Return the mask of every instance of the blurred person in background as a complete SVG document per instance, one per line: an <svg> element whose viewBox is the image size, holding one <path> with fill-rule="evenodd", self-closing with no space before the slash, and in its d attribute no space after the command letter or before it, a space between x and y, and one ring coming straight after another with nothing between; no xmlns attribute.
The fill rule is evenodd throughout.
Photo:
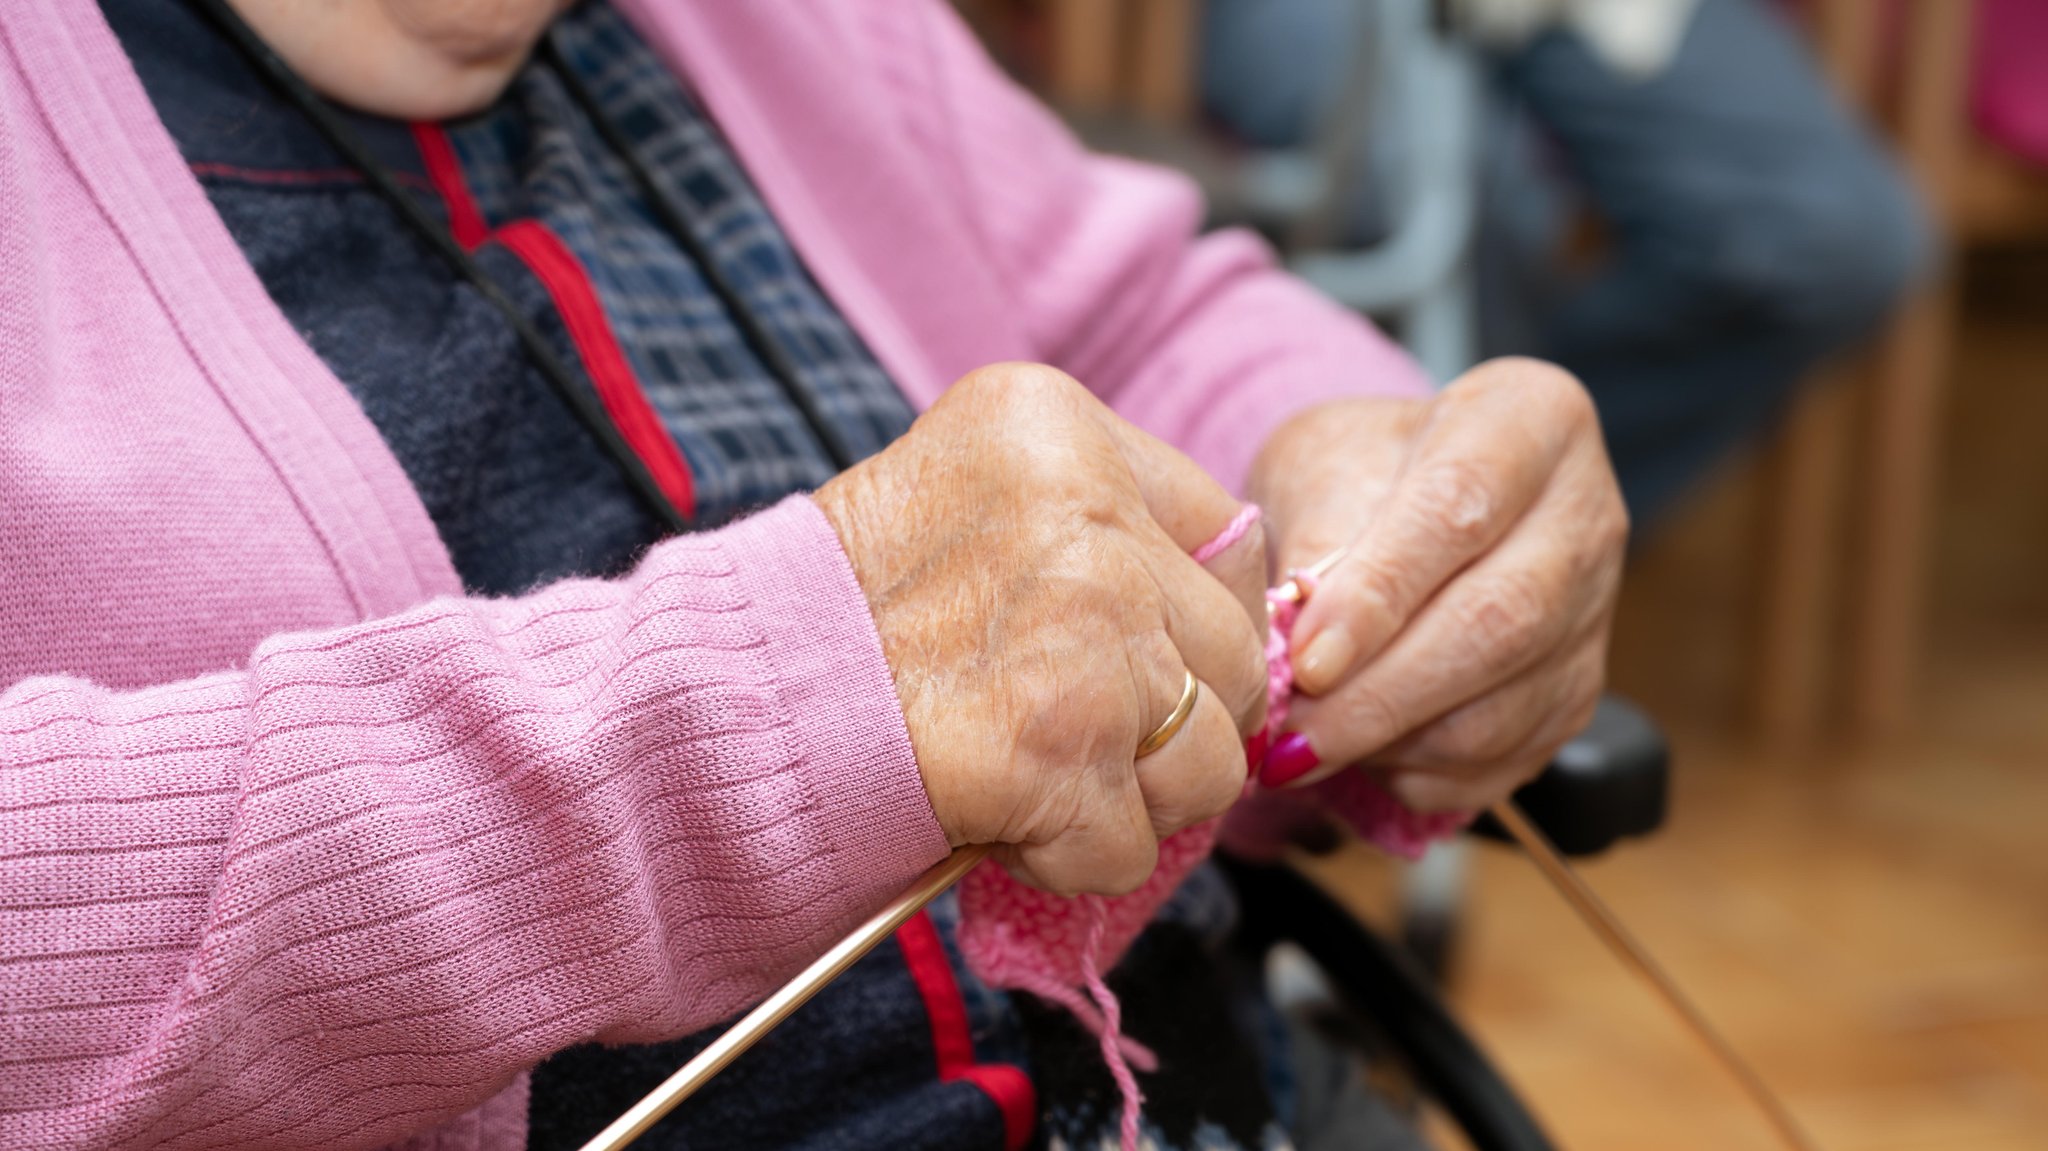
<svg viewBox="0 0 2048 1151"><path fill-rule="evenodd" d="M1930 228L1902 172L1877 139L1833 97L1785 8L1766 0L1451 0L1449 25L1486 55L1495 103L1487 136L1478 259L1484 351L1544 354L1576 372L1594 397L1638 531L1653 524L1714 464L1772 420L1802 377L1830 355L1871 332L1930 263ZM1364 36L1364 0L1207 0L1202 88L1205 105L1229 129L1261 147L1298 146L1338 96ZM1603 224L1608 248L1588 270L1572 251L1581 207ZM1360 202L1349 217L1353 240L1372 239L1373 205ZM1398 145L1371 151L1398 159Z"/></svg>
<svg viewBox="0 0 2048 1151"><path fill-rule="evenodd" d="M1127 893L1153 875L1161 841L1236 802L1252 768L1267 788L1384 781L1379 819L1476 810L1525 781L1587 717L1599 690L1627 523L1586 394L1564 371L1528 360L1487 364L1438 394L1379 333L1284 274L1247 234L1199 235L1200 197L1177 175L1090 155L997 70L939 0L572 3L555 0L234 0L260 42L199 0L14 0L0 8L0 1003L0 1146L576 1147L751 1004L961 844L989 844L1016 875L1057 892ZM949 900L856 966L640 1144L648 1148L1093 1146L1115 1137L1118 1108L1094 1038L1070 1017L980 983L962 962ZM1211 947L1232 909L1197 879L1165 905L1118 972L1134 1037L1160 1042L1145 1131L1158 1147L1285 1147L1253 1040L1234 1029ZM1283 569L1348 543L1294 633L1299 700L1284 731L1264 731L1266 541ZM1264 526L1199 565L1188 553L1243 517L1237 492L1264 505ZM272 49L334 108L266 72ZM338 149L323 116L363 143Z"/></svg>

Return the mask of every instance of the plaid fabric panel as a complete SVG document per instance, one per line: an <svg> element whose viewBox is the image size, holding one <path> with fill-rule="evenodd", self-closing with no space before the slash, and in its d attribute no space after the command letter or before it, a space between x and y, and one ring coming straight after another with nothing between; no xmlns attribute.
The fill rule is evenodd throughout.
<svg viewBox="0 0 2048 1151"><path fill-rule="evenodd" d="M696 265L649 211L632 178L547 65L535 61L491 111L447 127L472 192L490 224L537 218L557 233L586 267L618 339L654 406L690 464L696 488L698 521L707 527L831 478L834 466L797 407L754 353ZM714 127L662 61L611 8L594 0L580 4L558 21L564 57L629 139L732 287L795 364L801 388L859 456L876 452L908 428L915 412L849 325L816 285Z"/></svg>

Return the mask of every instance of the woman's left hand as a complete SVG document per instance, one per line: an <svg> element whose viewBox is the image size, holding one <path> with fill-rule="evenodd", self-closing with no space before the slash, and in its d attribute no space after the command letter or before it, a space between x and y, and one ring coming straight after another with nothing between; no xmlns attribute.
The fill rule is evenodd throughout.
<svg viewBox="0 0 2048 1151"><path fill-rule="evenodd" d="M1393 793L1418 811L1477 810L1502 798L1541 769L1558 747L1587 723L1604 681L1606 648L1627 533L1627 520L1589 397L1568 372L1531 360L1497 360L1478 367L1427 400L1362 399L1324 405L1295 416L1270 437L1252 471L1251 494L1267 511L1273 551L1284 570L1304 568L1341 546L1350 550L1317 584L1292 633L1298 702L1260 777L1269 786L1304 785L1356 764L1382 774Z"/></svg>

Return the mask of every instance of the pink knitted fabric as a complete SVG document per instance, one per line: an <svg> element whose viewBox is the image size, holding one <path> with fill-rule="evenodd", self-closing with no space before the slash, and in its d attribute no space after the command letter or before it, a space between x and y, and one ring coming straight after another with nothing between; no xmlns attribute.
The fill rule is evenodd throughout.
<svg viewBox="0 0 2048 1151"><path fill-rule="evenodd" d="M1341 771L1302 791L1272 793L1276 802L1285 804L1287 797L1314 793L1314 805L1340 818L1366 840L1391 853L1407 859L1418 859L1429 844L1463 829L1474 817L1474 813L1419 813L1405 806L1365 771ZM1302 603L1268 595L1270 628L1266 652L1269 670L1269 724L1276 729L1287 719L1293 693L1293 673L1288 645ZM1306 573L1292 573L1305 598L1313 594L1314 580Z"/></svg>
<svg viewBox="0 0 2048 1151"><path fill-rule="evenodd" d="M1160 842L1156 870L1137 890L1119 897L1060 897L1023 884L991 862L976 868L960 884L959 944L970 969L988 985L1027 991L1066 1008L1102 1041L1103 1056L1121 1095L1120 1139L1124 1151L1137 1151L1142 1094L1130 1069L1156 1070L1156 1058L1147 1048L1121 1035L1116 1001L1102 979L1174 891L1215 846L1221 818L1183 829ZM1363 772L1345 770L1321 784L1332 810L1371 842L1412 859L1431 842L1460 830L1473 817L1463 813L1425 814L1409 810ZM1276 731L1287 719L1294 686L1288 642L1300 604L1268 595L1268 728ZM1259 520L1258 506L1247 504L1224 530L1193 553L1198 562L1210 560L1243 537ZM1296 575L1307 593L1313 591L1306 575Z"/></svg>

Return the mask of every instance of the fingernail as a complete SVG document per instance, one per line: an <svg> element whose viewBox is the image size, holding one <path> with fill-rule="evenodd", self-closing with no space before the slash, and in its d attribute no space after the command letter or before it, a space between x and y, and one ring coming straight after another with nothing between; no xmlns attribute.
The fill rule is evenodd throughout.
<svg viewBox="0 0 2048 1151"><path fill-rule="evenodd" d="M1356 646L1347 628L1340 624L1331 624L1317 633L1302 652L1295 666L1296 683L1311 694L1321 693L1336 685L1342 679L1356 655Z"/></svg>
<svg viewBox="0 0 2048 1151"><path fill-rule="evenodd" d="M1266 758L1260 773L1260 785L1271 788L1282 787L1308 774L1320 765L1321 761L1306 736L1300 733L1289 733L1278 740L1272 747Z"/></svg>
<svg viewBox="0 0 2048 1151"><path fill-rule="evenodd" d="M1271 741L1271 732L1270 725L1263 725L1259 730L1245 740L1245 749L1248 775L1253 776L1257 775L1270 747Z"/></svg>

